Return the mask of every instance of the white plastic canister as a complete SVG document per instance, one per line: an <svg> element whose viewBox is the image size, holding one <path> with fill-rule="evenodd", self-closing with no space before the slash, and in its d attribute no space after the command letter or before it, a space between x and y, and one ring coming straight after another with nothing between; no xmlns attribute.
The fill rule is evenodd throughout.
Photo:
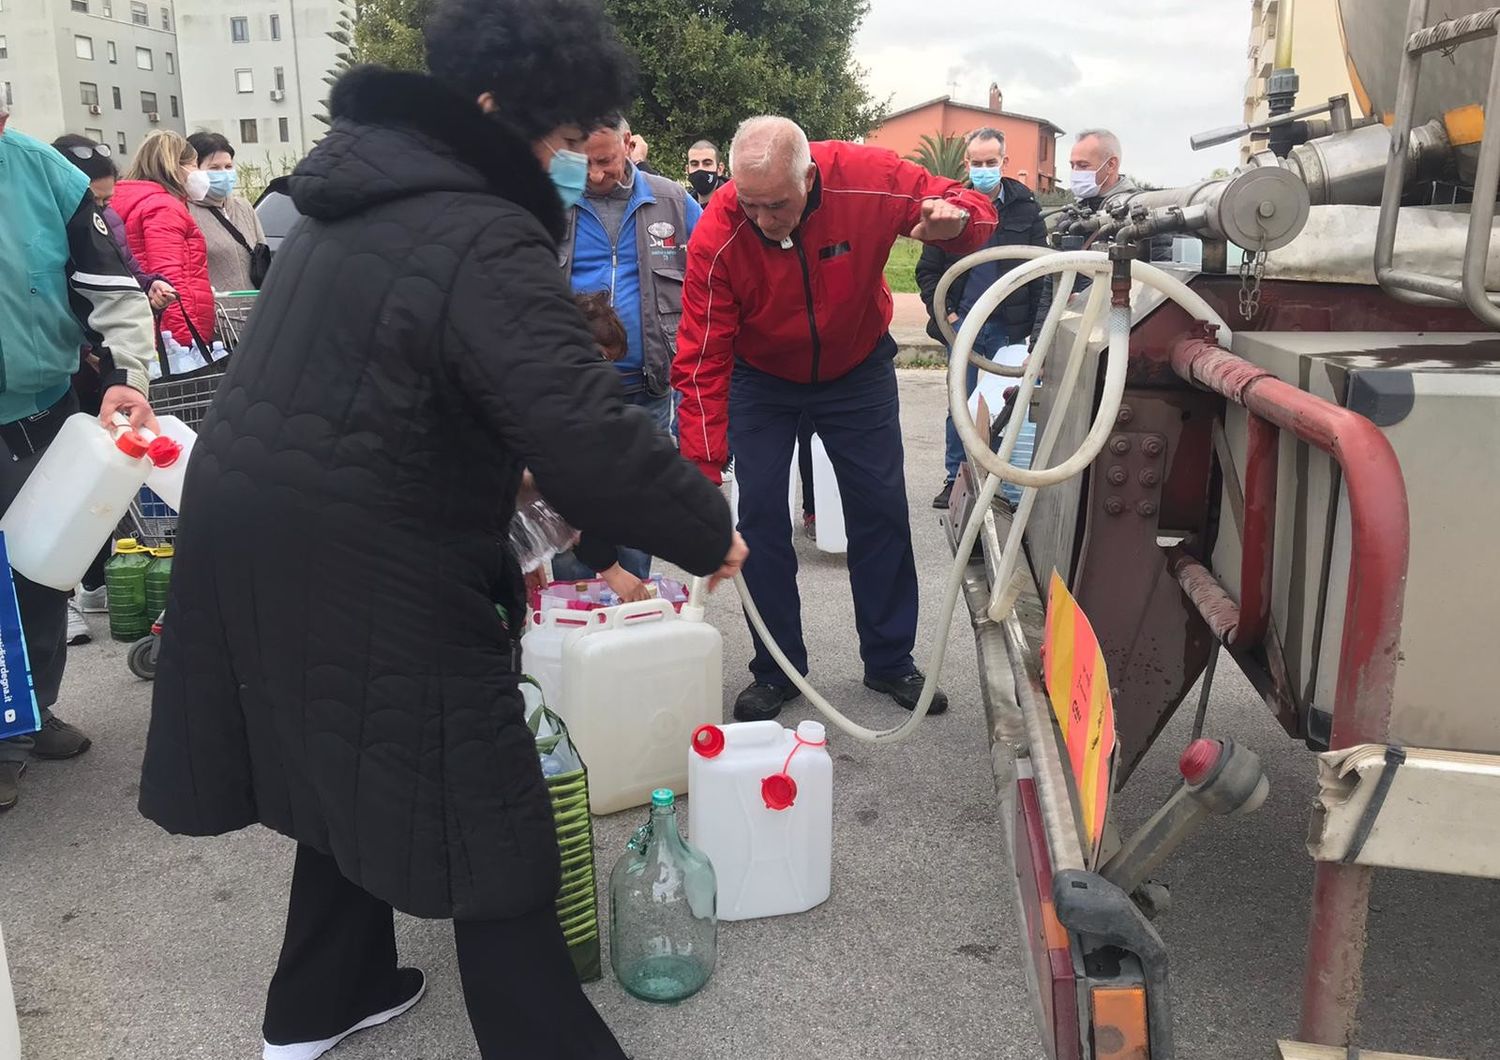
<svg viewBox="0 0 1500 1060"><path fill-rule="evenodd" d="M722 635L711 624L678 614L668 600L652 600L591 612L573 612L587 616L587 624L565 636L561 660L562 688L554 709L567 724L573 742L589 770L590 810L603 815L648 803L655 788L669 788L681 794L690 787L682 749L696 729L722 717ZM560 623L556 611L547 618Z"/></svg>
<svg viewBox="0 0 1500 1060"><path fill-rule="evenodd" d="M830 895L832 832L832 761L827 751L824 725L807 719L794 732L773 721L706 726L694 733L689 756L689 840L712 860L718 882L718 915L721 920L738 920L802 912L823 903Z"/></svg>
<svg viewBox="0 0 1500 1060"><path fill-rule="evenodd" d="M0 1060L20 1060L21 1050L18 1022L2 933L0 933Z"/></svg>
<svg viewBox="0 0 1500 1060"><path fill-rule="evenodd" d="M563 699L563 650L567 635L588 626L591 612L559 609L530 613L528 630L521 640L523 673L535 680L540 687L547 706L559 713Z"/></svg>
<svg viewBox="0 0 1500 1060"><path fill-rule="evenodd" d="M179 418L171 415L160 415L157 420L161 429L160 436L171 440L178 448L177 455L168 462L160 465L154 463L147 475L145 484L173 509L180 512L184 480L189 458L196 441L196 432ZM142 432L143 436L149 437L149 432Z"/></svg>

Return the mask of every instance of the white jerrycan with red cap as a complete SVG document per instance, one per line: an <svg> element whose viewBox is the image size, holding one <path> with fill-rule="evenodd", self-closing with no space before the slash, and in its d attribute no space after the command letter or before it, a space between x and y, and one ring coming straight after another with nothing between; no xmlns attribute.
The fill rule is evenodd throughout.
<svg viewBox="0 0 1500 1060"><path fill-rule="evenodd" d="M718 919L739 920L803 912L823 903L830 895L832 832L832 765L823 724L809 720L801 722L795 731L772 721L703 726L694 733L689 754L689 831L691 843L711 859L718 883Z"/></svg>

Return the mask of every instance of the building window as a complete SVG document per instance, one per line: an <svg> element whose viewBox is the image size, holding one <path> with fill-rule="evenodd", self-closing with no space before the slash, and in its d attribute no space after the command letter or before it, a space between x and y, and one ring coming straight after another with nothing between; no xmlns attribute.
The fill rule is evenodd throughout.
<svg viewBox="0 0 1500 1060"><path fill-rule="evenodd" d="M179 102L178 97L173 94L170 98L170 112L173 118L180 117Z"/></svg>
<svg viewBox="0 0 1500 1060"><path fill-rule="evenodd" d="M120 88L117 86L112 88L112 96L113 108L116 110L122 110L122 94Z"/></svg>
<svg viewBox="0 0 1500 1060"><path fill-rule="evenodd" d="M122 167L128 152L126 136L123 132L117 133L117 143L118 155Z"/></svg>
<svg viewBox="0 0 1500 1060"><path fill-rule="evenodd" d="M102 15L106 18L112 18L112 4L109 0L105 0L102 4Z"/></svg>
<svg viewBox="0 0 1500 1060"><path fill-rule="evenodd" d="M165 52L166 69L169 74L176 75L176 67L174 55L170 52Z"/></svg>
<svg viewBox="0 0 1500 1060"><path fill-rule="evenodd" d="M82 13L88 13L89 9L88 0L71 0L70 6L72 11Z"/></svg>
<svg viewBox="0 0 1500 1060"><path fill-rule="evenodd" d="M245 17L234 17L230 19L231 25L231 40L235 43L239 43L248 42L249 38L248 29L248 19Z"/></svg>
<svg viewBox="0 0 1500 1060"><path fill-rule="evenodd" d="M147 4L138 0L134 0L131 4L131 19L133 24L144 26L149 26L150 22Z"/></svg>
<svg viewBox="0 0 1500 1060"><path fill-rule="evenodd" d="M281 38L281 26L279 14L271 14L269 18L270 39L278 42Z"/></svg>
<svg viewBox="0 0 1500 1060"><path fill-rule="evenodd" d="M12 89L12 83L6 80L3 84L3 96L5 104L8 106L14 105L14 99Z"/></svg>
<svg viewBox="0 0 1500 1060"><path fill-rule="evenodd" d="M279 66L274 68L274 87L279 91L285 91L285 83L284 68Z"/></svg>
<svg viewBox="0 0 1500 1060"><path fill-rule="evenodd" d="M170 31L172 27L170 9L166 7L161 7L161 17L162 29L166 31Z"/></svg>
<svg viewBox="0 0 1500 1060"><path fill-rule="evenodd" d="M75 56L80 59L87 60L94 60L94 51L92 39L89 37L75 35Z"/></svg>
<svg viewBox="0 0 1500 1060"><path fill-rule="evenodd" d="M109 63L113 64L117 64L117 49L114 41L107 41L107 58Z"/></svg>
<svg viewBox="0 0 1500 1060"><path fill-rule="evenodd" d="M136 47L136 64L138 69L143 70L151 70L154 68L153 57L151 50L147 48Z"/></svg>
<svg viewBox="0 0 1500 1060"><path fill-rule="evenodd" d="M142 113L148 114L157 113L157 98L155 92L141 91L140 96Z"/></svg>
<svg viewBox="0 0 1500 1060"><path fill-rule="evenodd" d="M241 94L253 93L253 78L252 71L248 69L240 69L235 71L235 79L237 92Z"/></svg>
<svg viewBox="0 0 1500 1060"><path fill-rule="evenodd" d="M104 139L104 132L100 129L86 127L83 134L97 143L102 143Z"/></svg>
<svg viewBox="0 0 1500 1060"><path fill-rule="evenodd" d="M97 83L80 82L80 99L82 104L86 106L97 106L99 100Z"/></svg>
<svg viewBox="0 0 1500 1060"><path fill-rule="evenodd" d="M279 140L283 143L288 143L290 140L289 123L289 119L285 117L280 117L278 121Z"/></svg>
<svg viewBox="0 0 1500 1060"><path fill-rule="evenodd" d="M239 124L240 126L240 135L239 139L242 144L249 144L258 143L258 122L254 119L242 119Z"/></svg>
<svg viewBox="0 0 1500 1060"><path fill-rule="evenodd" d="M0 59L8 58L8 48L7 39L4 35L0 35Z"/></svg>

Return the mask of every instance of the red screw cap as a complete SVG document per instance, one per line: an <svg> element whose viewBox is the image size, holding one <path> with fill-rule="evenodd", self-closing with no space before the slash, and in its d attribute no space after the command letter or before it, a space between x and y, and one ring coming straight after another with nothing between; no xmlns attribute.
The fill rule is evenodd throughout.
<svg viewBox="0 0 1500 1060"><path fill-rule="evenodd" d="M156 468L166 468L175 464L182 454L182 446L174 440L165 436L158 436L151 441L147 448L147 455Z"/></svg>
<svg viewBox="0 0 1500 1060"><path fill-rule="evenodd" d="M1186 782L1191 785L1200 784L1217 766L1223 751L1223 745L1216 739L1200 738L1189 744L1182 754L1179 761L1179 771Z"/></svg>
<svg viewBox="0 0 1500 1060"><path fill-rule="evenodd" d="M785 810L794 804L797 792L797 785L791 777L784 773L777 773L762 779L762 798L767 808L774 811Z"/></svg>
<svg viewBox="0 0 1500 1060"><path fill-rule="evenodd" d="M149 448L148 442L132 431L127 431L115 439L117 449L132 459L138 459L147 455Z"/></svg>
<svg viewBox="0 0 1500 1060"><path fill-rule="evenodd" d="M717 756L723 751L725 744L725 737L723 731L717 725L705 724L696 729L692 738L692 748L702 757L711 759Z"/></svg>

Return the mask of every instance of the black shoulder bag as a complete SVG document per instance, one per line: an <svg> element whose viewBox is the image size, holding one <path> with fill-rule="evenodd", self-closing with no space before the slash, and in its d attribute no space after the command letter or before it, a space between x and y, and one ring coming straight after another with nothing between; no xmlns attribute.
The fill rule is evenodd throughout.
<svg viewBox="0 0 1500 1060"><path fill-rule="evenodd" d="M271 265L272 251L266 243L258 243L252 248L241 231L228 219L223 210L208 207L209 211L226 230L250 255L250 264L249 273L252 286L259 290Z"/></svg>

